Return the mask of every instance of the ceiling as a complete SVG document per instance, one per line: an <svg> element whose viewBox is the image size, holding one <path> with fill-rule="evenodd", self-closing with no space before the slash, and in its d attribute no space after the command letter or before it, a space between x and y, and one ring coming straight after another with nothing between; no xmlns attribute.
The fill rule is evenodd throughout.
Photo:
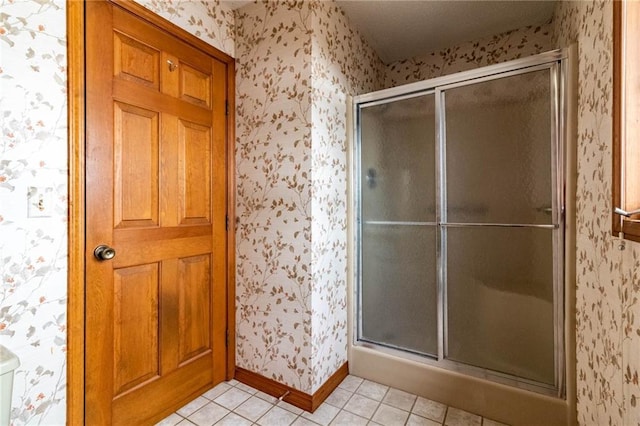
<svg viewBox="0 0 640 426"><path fill-rule="evenodd" d="M388 63L412 57L464 42L500 33L525 26L543 24L551 19L556 2L552 0L535 1L515 0L507 1L467 0L463 1L405 0L336 0L347 16L352 24L378 53L383 62ZM253 1L249 0L223 0L222 2L236 9Z"/></svg>

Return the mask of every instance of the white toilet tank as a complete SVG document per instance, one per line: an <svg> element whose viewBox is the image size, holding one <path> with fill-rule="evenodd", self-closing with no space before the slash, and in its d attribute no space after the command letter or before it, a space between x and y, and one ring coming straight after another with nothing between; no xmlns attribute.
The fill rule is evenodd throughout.
<svg viewBox="0 0 640 426"><path fill-rule="evenodd" d="M0 426L8 426L10 421L12 394L13 377L14 371L20 364L17 356L2 345L0 345Z"/></svg>

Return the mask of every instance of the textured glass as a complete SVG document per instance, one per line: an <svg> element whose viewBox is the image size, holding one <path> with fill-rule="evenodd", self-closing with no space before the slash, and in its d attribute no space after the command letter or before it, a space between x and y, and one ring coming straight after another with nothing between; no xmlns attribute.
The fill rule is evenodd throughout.
<svg viewBox="0 0 640 426"><path fill-rule="evenodd" d="M436 232L434 226L407 225L397 222L435 222L435 136L434 95L423 96L362 108L360 112L361 158L361 201L362 217L361 254L362 258L361 283L361 339L431 355L437 354ZM375 224L371 222L387 222Z"/></svg>
<svg viewBox="0 0 640 426"><path fill-rule="evenodd" d="M551 134L550 85L550 71L546 69L445 90L446 116L446 139L447 221L455 223L501 223L546 224L552 223Z"/></svg>
<svg viewBox="0 0 640 426"><path fill-rule="evenodd" d="M554 386L553 262L553 231L549 229L531 228L508 228L467 227L447 229L447 317L448 359L548 384Z"/></svg>
<svg viewBox="0 0 640 426"><path fill-rule="evenodd" d="M404 221L435 222L435 138L434 95L425 95L418 97L362 108L360 112L361 140L361 195L362 217L364 221Z"/></svg>
<svg viewBox="0 0 640 426"><path fill-rule="evenodd" d="M398 347L425 354L437 355L437 346L436 226L365 225L363 229L362 248L362 270L361 303L362 331L361 340Z"/></svg>

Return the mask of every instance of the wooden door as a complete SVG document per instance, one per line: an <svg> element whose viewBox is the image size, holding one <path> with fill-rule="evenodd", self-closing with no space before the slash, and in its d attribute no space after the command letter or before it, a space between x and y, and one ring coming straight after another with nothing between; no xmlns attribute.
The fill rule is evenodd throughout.
<svg viewBox="0 0 640 426"><path fill-rule="evenodd" d="M127 425L152 424L226 377L226 343L226 124L227 64L110 2L86 1L86 377L86 425L122 424ZM93 250L102 244L115 249L114 259L98 260Z"/></svg>

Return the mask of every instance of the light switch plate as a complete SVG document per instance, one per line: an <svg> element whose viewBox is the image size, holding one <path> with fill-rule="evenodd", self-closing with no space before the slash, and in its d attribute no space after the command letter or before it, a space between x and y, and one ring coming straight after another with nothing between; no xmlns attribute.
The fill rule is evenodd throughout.
<svg viewBox="0 0 640 426"><path fill-rule="evenodd" d="M53 213L54 203L54 191L53 187L29 187L27 196L28 206L28 217L33 218L51 217Z"/></svg>

